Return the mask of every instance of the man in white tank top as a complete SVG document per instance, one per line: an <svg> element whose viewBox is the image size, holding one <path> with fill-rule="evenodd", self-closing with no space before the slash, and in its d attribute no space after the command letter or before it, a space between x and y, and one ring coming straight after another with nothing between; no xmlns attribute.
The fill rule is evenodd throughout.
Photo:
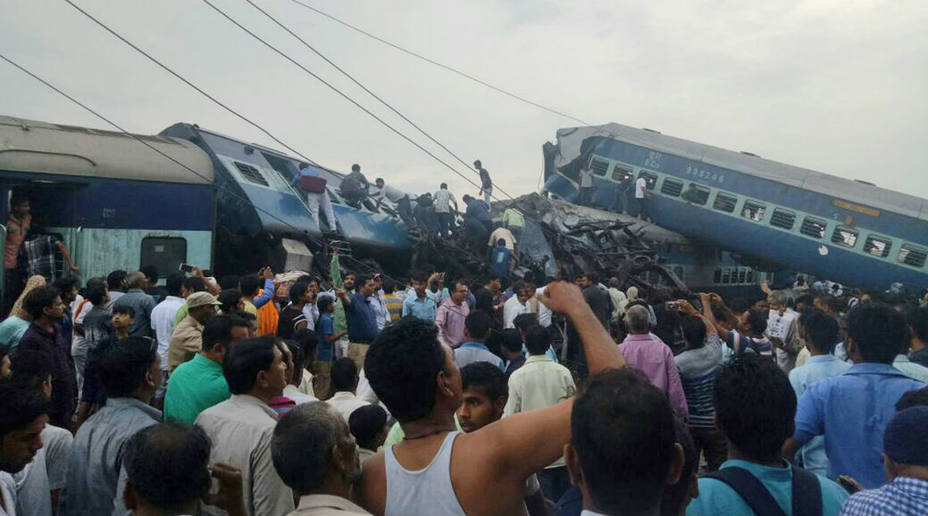
<svg viewBox="0 0 928 516"><path fill-rule="evenodd" d="M365 369L372 387L405 432L405 440L370 458L363 469L359 492L360 503L373 514L391 516L507 516L521 513L525 478L561 457L570 435L571 399L546 409L519 414L500 420L472 433L462 434L455 431L454 414L462 401L461 375L454 362L451 350L439 343L434 325L412 318L404 318L384 330L372 344L366 358ZM626 365L615 344L585 302L579 287L563 282L554 282L540 299L553 311L566 315L578 330L591 374Z"/></svg>

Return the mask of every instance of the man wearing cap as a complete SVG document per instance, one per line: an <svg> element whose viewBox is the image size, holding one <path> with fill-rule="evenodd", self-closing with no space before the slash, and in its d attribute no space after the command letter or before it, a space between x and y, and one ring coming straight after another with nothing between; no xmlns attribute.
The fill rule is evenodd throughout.
<svg viewBox="0 0 928 516"><path fill-rule="evenodd" d="M169 342L168 357L168 367L172 371L181 364L193 358L202 348L202 335L205 322L215 315L216 307L221 304L209 292L195 292L186 298L188 314L174 329Z"/></svg>
<svg viewBox="0 0 928 516"><path fill-rule="evenodd" d="M880 488L860 492L849 498L842 508L841 516L923 516L928 514L928 441L925 431L928 426L928 406L915 406L896 413L887 426L884 436L883 459L888 483Z"/></svg>

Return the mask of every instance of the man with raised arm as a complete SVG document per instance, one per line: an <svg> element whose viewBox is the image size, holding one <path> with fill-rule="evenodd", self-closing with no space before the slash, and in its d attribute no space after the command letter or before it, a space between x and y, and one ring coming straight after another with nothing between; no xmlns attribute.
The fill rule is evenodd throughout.
<svg viewBox="0 0 928 516"><path fill-rule="evenodd" d="M375 515L433 516L460 515L479 516L520 514L523 486L527 477L558 459L570 437L570 419L573 400L569 399L549 408L514 415L491 424L474 433L464 434L455 431L454 414L462 400L461 376L449 348L438 343L436 326L414 318L403 318L377 336L368 352L365 365L367 376L377 395L400 424L405 434L404 442L388 447L365 462L359 493L361 504ZM578 287L562 282L550 284L541 300L552 310L566 315L578 329L591 373L626 366L614 343L585 302Z"/></svg>

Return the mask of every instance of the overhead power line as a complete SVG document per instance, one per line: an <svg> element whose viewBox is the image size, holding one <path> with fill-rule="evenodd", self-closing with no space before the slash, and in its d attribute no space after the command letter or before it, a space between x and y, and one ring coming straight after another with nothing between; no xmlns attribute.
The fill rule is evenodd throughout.
<svg viewBox="0 0 928 516"><path fill-rule="evenodd" d="M475 183L468 177L426 148L396 128L324 79L304 66L276 47L272 45L217 7L208 0L201 0L206 4L237 27L285 59L289 61L361 110L399 136L453 172L472 185L479 188L479 185Z"/></svg>
<svg viewBox="0 0 928 516"><path fill-rule="evenodd" d="M406 54L451 72L509 97L556 115L578 122L589 127L591 124L577 117L546 106L504 89L449 65L439 62L380 37L299 0L291 0L296 4L317 13L365 36L402 52Z"/></svg>
<svg viewBox="0 0 928 516"><path fill-rule="evenodd" d="M302 44L337 70L344 75L356 85L373 97L417 130L452 156L469 170L471 165L466 162L455 153L415 123L393 106L368 88L348 72L342 68L306 41L300 36L272 15L258 5L252 0L244 0L249 4L296 39ZM500 192L511 199L513 197L501 188L494 184L493 186L499 189Z"/></svg>
<svg viewBox="0 0 928 516"><path fill-rule="evenodd" d="M195 90L220 107L259 130L276 142L313 165L321 166L316 162L284 142L262 126L233 109L181 75L109 27L91 14L80 7L71 0L63 0L79 12L118 39L176 78Z"/></svg>

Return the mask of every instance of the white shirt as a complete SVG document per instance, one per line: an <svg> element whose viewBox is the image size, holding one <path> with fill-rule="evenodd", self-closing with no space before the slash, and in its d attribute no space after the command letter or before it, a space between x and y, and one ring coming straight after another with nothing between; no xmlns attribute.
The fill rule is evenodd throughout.
<svg viewBox="0 0 928 516"><path fill-rule="evenodd" d="M378 331L383 330L390 318L389 313L382 298L375 294L371 296L367 299L368 303L374 311L376 323Z"/></svg>
<svg viewBox="0 0 928 516"><path fill-rule="evenodd" d="M455 201L453 194L448 189L442 189L434 193L433 198L433 205L436 213L450 213L450 203Z"/></svg>
<svg viewBox="0 0 928 516"><path fill-rule="evenodd" d="M315 324L318 320L319 316L318 306L314 303L305 303L302 312L306 319L307 323L307 329L311 330L315 330Z"/></svg>
<svg viewBox="0 0 928 516"><path fill-rule="evenodd" d="M15 482L12 476L6 472L0 471L0 492L2 492L2 504L0 504L0 516L16 516L16 505Z"/></svg>
<svg viewBox="0 0 928 516"><path fill-rule="evenodd" d="M397 188L385 184L383 188L371 195L372 199L378 200L385 197L385 198L394 203L398 202L408 195Z"/></svg>
<svg viewBox="0 0 928 516"><path fill-rule="evenodd" d="M48 476L49 488L52 490L64 488L66 482L73 441L74 437L68 430L48 424L41 433L45 455L45 460L48 467Z"/></svg>
<svg viewBox="0 0 928 516"><path fill-rule="evenodd" d="M505 247L511 251L514 251L515 237L509 229L501 227L494 230L490 235L488 245L492 247L496 245L496 243L499 239L503 239L505 242Z"/></svg>
<svg viewBox="0 0 928 516"><path fill-rule="evenodd" d="M785 343L789 343L791 336L790 331L793 326L793 322L799 317L798 313L788 308L781 316L778 311L770 310L768 318L768 324L766 333L768 337L776 337L781 339ZM788 374L795 366L796 357L788 352L778 348L774 348L778 366Z"/></svg>
<svg viewBox="0 0 928 516"><path fill-rule="evenodd" d="M647 181L644 177L640 177L636 180L635 187L635 198L640 199L645 197L645 192L647 188Z"/></svg>
<svg viewBox="0 0 928 516"><path fill-rule="evenodd" d="M897 369L907 376L911 378L924 383L928 383L928 368L915 363L911 362L907 356L903 354L900 354L896 356L892 365Z"/></svg>
<svg viewBox="0 0 928 516"><path fill-rule="evenodd" d="M551 325L553 312L546 306L540 300L544 293L546 286L536 288L536 298L538 300L538 321L541 326L546 328Z"/></svg>
<svg viewBox="0 0 928 516"><path fill-rule="evenodd" d="M528 310L527 306L519 302L517 293L515 294L505 302L503 308L503 321L504 329L515 328L514 324L514 320L517 316L527 312Z"/></svg>
<svg viewBox="0 0 928 516"><path fill-rule="evenodd" d="M570 372L566 367L556 363L545 355L531 355L525 362L522 367L513 372L508 381L509 391L509 397L504 410L504 417L517 413L546 408L554 405L573 396L576 391L576 387ZM555 467L565 466L563 456L548 467Z"/></svg>
<svg viewBox="0 0 928 516"><path fill-rule="evenodd" d="M593 187L593 171L590 169L584 169L580 171L580 184L581 188Z"/></svg>
<svg viewBox="0 0 928 516"><path fill-rule="evenodd" d="M161 359L161 365L162 369L168 369L167 357L171 335L173 331L175 317L178 311L185 302L183 298L175 296L167 296L164 300L155 306L152 310L151 317L151 327L155 332L158 342L158 353Z"/></svg>
<svg viewBox="0 0 928 516"><path fill-rule="evenodd" d="M270 445L277 419L276 413L264 402L250 395L240 394L203 411L197 418L195 424L203 429L213 442L210 461L227 463L241 469L244 503L248 514L258 516L287 514L295 509L291 489L284 484L273 466ZM215 507L203 505L203 513L211 515L225 515L224 511Z"/></svg>
<svg viewBox="0 0 928 516"><path fill-rule="evenodd" d="M82 324L86 315L93 307L89 300L85 300L82 296L78 294L71 307L71 312L73 324L72 337L72 355L86 355L87 351L84 337L77 333L77 327Z"/></svg>
<svg viewBox="0 0 928 516"><path fill-rule="evenodd" d="M347 423L352 413L359 408L370 404L362 400L352 393L347 391L338 391L329 399L325 401L341 413Z"/></svg>
<svg viewBox="0 0 928 516"><path fill-rule="evenodd" d="M301 392L297 386L289 384L283 389L283 396L284 396L292 400L298 405L316 401L320 401L315 397Z"/></svg>

